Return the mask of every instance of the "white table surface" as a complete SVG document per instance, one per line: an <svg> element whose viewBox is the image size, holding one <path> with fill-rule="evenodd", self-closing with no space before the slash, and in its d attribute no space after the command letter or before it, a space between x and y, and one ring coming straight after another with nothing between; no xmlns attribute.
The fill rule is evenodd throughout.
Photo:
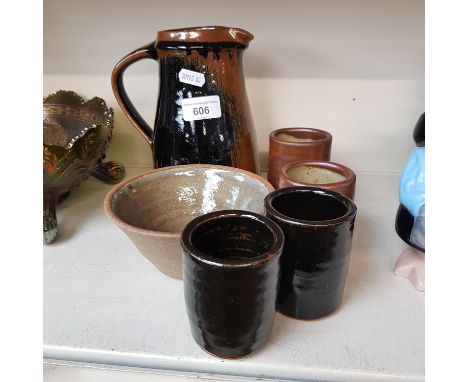
<svg viewBox="0 0 468 382"><path fill-rule="evenodd" d="M102 207L104 196L111 187L91 178L80 185L58 209L60 235L55 243L44 248L44 359L86 363L118 369L124 367L152 370L170 370L180 373L203 373L244 377L301 380L361 381L424 381L424 294L413 289L408 281L392 274L393 265L405 245L397 236L394 229L394 220L398 205L398 176L358 174L355 201L358 207L350 266L343 303L339 311L327 318L309 322L296 320L277 314L273 331L267 345L256 354L241 360L224 360L213 357L201 350L191 338L184 304L182 282L164 276L143 257L124 234L106 218ZM136 174L147 168L127 168L127 177Z"/></svg>

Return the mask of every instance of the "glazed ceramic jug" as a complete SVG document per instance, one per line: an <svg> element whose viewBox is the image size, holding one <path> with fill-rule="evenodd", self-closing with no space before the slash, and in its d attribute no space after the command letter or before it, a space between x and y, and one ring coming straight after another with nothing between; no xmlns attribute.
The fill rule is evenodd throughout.
<svg viewBox="0 0 468 382"><path fill-rule="evenodd" d="M133 125L143 136L152 148L154 167L194 163L202 163L232 166L259 173L259 165L255 134L243 77L242 56L249 43L253 39L253 35L242 29L214 26L216 27L198 27L160 31L157 36L157 40L134 51L123 58L115 67L112 74L112 85L114 93L120 106ZM123 85L123 75L126 68L137 61L147 58L160 61L160 82L155 125L154 130L147 124L130 101Z"/></svg>

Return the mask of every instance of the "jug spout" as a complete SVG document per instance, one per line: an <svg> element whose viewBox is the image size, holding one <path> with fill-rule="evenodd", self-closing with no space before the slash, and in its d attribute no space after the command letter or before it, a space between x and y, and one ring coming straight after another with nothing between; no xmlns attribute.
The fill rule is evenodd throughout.
<svg viewBox="0 0 468 382"><path fill-rule="evenodd" d="M249 43L254 37L254 35L247 31L240 28L236 28L221 26L203 26L199 27L191 27L159 31L156 39L161 42L163 41L168 42L172 41L176 42L189 43L232 43L242 45L246 48Z"/></svg>

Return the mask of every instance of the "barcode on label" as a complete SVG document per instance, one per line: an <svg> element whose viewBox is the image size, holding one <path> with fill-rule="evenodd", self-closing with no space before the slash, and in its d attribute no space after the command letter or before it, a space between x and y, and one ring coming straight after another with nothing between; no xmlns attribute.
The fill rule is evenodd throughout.
<svg viewBox="0 0 468 382"><path fill-rule="evenodd" d="M217 118L221 117L221 113L220 100L219 96L215 95L216 96L206 96L202 97L186 98L182 100L182 108L183 118L185 121L189 121L209 119Z"/></svg>
<svg viewBox="0 0 468 382"><path fill-rule="evenodd" d="M202 87L203 86L205 82L205 78L204 74L186 69L181 69L178 75L179 81L185 83L193 85L198 87Z"/></svg>

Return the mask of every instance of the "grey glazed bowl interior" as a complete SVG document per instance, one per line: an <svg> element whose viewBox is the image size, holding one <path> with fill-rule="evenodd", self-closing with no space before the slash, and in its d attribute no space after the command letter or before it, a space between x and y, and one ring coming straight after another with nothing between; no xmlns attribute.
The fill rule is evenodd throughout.
<svg viewBox="0 0 468 382"><path fill-rule="evenodd" d="M104 202L104 206L107 216L124 231L143 255L162 272L171 277L182 279L182 262L180 244L181 233L187 223L196 217L215 211L227 209L244 210L264 214L263 202L266 195L275 189L266 180L255 174L236 168L213 165L194 164L161 168L144 173L120 183L109 192Z"/></svg>

